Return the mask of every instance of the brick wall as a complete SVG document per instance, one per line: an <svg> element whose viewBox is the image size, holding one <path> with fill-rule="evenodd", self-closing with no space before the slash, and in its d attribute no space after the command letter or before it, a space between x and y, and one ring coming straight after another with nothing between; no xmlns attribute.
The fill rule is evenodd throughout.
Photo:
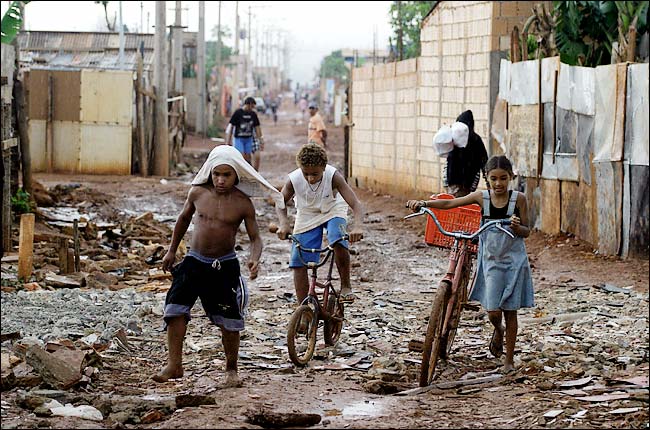
<svg viewBox="0 0 650 430"><path fill-rule="evenodd" d="M409 196L444 191L441 178L445 161L436 155L432 145L433 137L441 125L453 123L461 112L468 109L473 111L476 131L483 139L489 152L489 122L494 98L490 71L495 63L491 56L495 49L495 41L501 43L500 37L512 31L510 25L522 25L535 2L444 1L422 22L420 58L394 63L353 69L352 120L355 124L351 134L351 175L358 183L384 192L405 193ZM493 33L495 22L503 28L501 33Z"/></svg>

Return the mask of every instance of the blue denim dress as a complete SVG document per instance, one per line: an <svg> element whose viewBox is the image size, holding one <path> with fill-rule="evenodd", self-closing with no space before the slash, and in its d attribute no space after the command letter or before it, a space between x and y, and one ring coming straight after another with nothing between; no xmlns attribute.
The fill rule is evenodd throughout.
<svg viewBox="0 0 650 430"><path fill-rule="evenodd" d="M534 307L534 293L530 266L523 238L517 236L513 239L503 232L495 228L491 228L480 235L477 269L474 286L469 299L479 301L487 311L504 310L516 310L523 307ZM483 224L490 215L490 194L486 189L483 193ZM518 191L513 191L509 200L507 214L507 219L514 213L517 199Z"/></svg>

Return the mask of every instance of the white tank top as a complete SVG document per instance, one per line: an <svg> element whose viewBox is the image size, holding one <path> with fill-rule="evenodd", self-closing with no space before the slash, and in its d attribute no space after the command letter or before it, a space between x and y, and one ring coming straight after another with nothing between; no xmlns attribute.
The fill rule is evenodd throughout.
<svg viewBox="0 0 650 430"><path fill-rule="evenodd" d="M337 168L327 164L322 179L318 185L310 185L304 177L300 168L288 174L295 192L294 200L297 212L293 233L297 234L305 232L317 227L335 217L340 217L347 220L348 205L340 194L332 189L332 180Z"/></svg>

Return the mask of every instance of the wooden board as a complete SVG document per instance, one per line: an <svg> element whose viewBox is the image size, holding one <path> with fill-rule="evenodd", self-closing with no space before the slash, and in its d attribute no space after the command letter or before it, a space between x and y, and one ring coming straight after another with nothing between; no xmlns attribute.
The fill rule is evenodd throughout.
<svg viewBox="0 0 650 430"><path fill-rule="evenodd" d="M599 253L603 255L617 255L619 251L621 242L622 202L622 162L599 162L594 164L594 170L596 181L596 203L598 234L598 241L597 239Z"/></svg>
<svg viewBox="0 0 650 430"><path fill-rule="evenodd" d="M80 127L81 145L79 168L79 173L128 175L131 171L131 155L132 131L131 126L107 125L82 123Z"/></svg>
<svg viewBox="0 0 650 430"><path fill-rule="evenodd" d="M560 232L560 222L561 218L560 203L560 181L552 179L543 179L539 182L541 183L541 228L543 232L551 234L556 234Z"/></svg>

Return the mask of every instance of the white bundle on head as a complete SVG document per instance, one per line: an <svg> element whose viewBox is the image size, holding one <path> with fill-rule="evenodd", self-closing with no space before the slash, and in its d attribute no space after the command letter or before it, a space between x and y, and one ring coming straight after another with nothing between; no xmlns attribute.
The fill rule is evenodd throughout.
<svg viewBox="0 0 650 430"><path fill-rule="evenodd" d="M451 151L453 150L454 146L452 139L452 131L450 127L444 124L438 131L434 137L433 143L435 148L437 152L440 157L446 158Z"/></svg>
<svg viewBox="0 0 650 430"><path fill-rule="evenodd" d="M451 127L452 140L454 145L460 148L465 148L468 143L469 134L469 130L468 126L464 123L460 122L454 122Z"/></svg>
<svg viewBox="0 0 650 430"><path fill-rule="evenodd" d="M284 208L284 196L263 177L245 160L240 152L232 146L228 145L219 145L214 148L192 182L192 185L199 185L207 183L212 173L213 168L220 165L228 165L234 169L240 181L234 186L250 197L264 197L265 191L269 192L277 207Z"/></svg>

